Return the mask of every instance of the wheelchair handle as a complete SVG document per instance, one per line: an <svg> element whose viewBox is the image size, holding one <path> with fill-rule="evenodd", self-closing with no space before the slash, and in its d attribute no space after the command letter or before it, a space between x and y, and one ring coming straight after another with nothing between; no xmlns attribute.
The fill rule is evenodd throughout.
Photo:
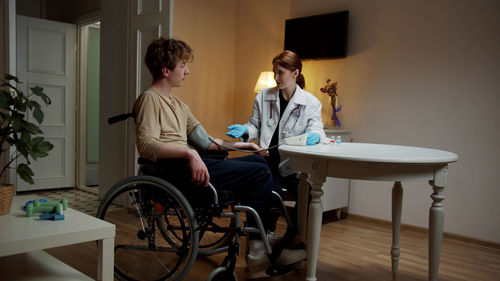
<svg viewBox="0 0 500 281"><path fill-rule="evenodd" d="M111 125L115 123L117 123L125 120L131 117L135 117L134 113L124 113L126 114L122 114L118 115L108 118L108 124Z"/></svg>

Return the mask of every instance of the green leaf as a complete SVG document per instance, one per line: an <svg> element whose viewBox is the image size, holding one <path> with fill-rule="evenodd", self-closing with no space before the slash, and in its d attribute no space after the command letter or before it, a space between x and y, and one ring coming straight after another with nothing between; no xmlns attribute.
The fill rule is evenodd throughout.
<svg viewBox="0 0 500 281"><path fill-rule="evenodd" d="M43 133L39 128L38 126L34 124L23 119L22 121L21 119L22 125L23 123L23 128L29 132L29 133L34 134L41 134Z"/></svg>
<svg viewBox="0 0 500 281"><path fill-rule="evenodd" d="M37 145L37 150L43 153L47 153L47 155L43 156L44 157L48 155L49 154L47 152L52 150L54 147L55 146L51 143L47 141L44 141Z"/></svg>
<svg viewBox="0 0 500 281"><path fill-rule="evenodd" d="M44 114L42 110L41 110L39 106L37 107L35 107L32 114L34 119L40 124L42 123L44 118Z"/></svg>
<svg viewBox="0 0 500 281"><path fill-rule="evenodd" d="M38 86L30 87L29 92L25 95L18 86L21 83L17 77L9 74L5 74L5 80L0 82L0 145L7 143L16 149L13 158L25 159L24 163L17 166L16 171L23 180L33 185L33 172L29 166L31 164L30 160L36 160L42 157L46 157L54 146L42 137L37 135L43 134L42 130L36 125L42 123L44 119L44 113L41 105L42 101L47 105L51 104L51 99L43 92L43 88ZM27 114L31 114L34 120L28 121ZM9 150L2 149L0 153L8 153Z"/></svg>
<svg viewBox="0 0 500 281"><path fill-rule="evenodd" d="M36 87L31 87L32 93L36 95L37 96L41 97L45 104L46 105L52 104L51 103L51 99L43 92L43 88L42 88L38 86L34 86Z"/></svg>
<svg viewBox="0 0 500 281"><path fill-rule="evenodd" d="M34 176L34 174L30 167L26 164L22 163L23 164L19 164L16 170L17 174L26 182L31 184L35 184L34 183L32 176Z"/></svg>
<svg viewBox="0 0 500 281"><path fill-rule="evenodd" d="M12 121L12 129L15 131L19 131L23 124L22 123L22 119L14 118Z"/></svg>
<svg viewBox="0 0 500 281"><path fill-rule="evenodd" d="M14 80L16 83L20 83L17 77L13 75L9 74L5 74L4 77L4 79L10 81L10 80Z"/></svg>
<svg viewBox="0 0 500 281"><path fill-rule="evenodd" d="M5 110L9 110L9 107L12 101L12 96L7 92L2 90L1 92L0 90L0 108Z"/></svg>
<svg viewBox="0 0 500 281"><path fill-rule="evenodd" d="M17 97L19 98L14 99L14 106L17 110L22 112L26 112L27 105L26 100L24 97Z"/></svg>

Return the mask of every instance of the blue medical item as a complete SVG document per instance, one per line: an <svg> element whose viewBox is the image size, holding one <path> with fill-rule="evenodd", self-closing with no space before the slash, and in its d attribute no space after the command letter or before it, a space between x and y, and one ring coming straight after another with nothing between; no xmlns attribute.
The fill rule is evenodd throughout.
<svg viewBox="0 0 500 281"><path fill-rule="evenodd" d="M63 214L56 212L50 213L46 212L39 215L39 217L40 220L64 220L64 218L65 218Z"/></svg>
<svg viewBox="0 0 500 281"><path fill-rule="evenodd" d="M229 130L231 130L225 134L233 138L239 138L248 132L248 128L246 126L238 124L234 124L226 128Z"/></svg>
<svg viewBox="0 0 500 281"><path fill-rule="evenodd" d="M306 132L308 135L308 137L306 143L308 145L313 145L317 144L320 140L320 135L318 133L310 131Z"/></svg>
<svg viewBox="0 0 500 281"><path fill-rule="evenodd" d="M34 200L30 200L26 202L22 208L23 212L24 211L26 210L26 206L31 203L32 204L34 204ZM44 198L42 198L37 201L41 202L48 202L48 200Z"/></svg>

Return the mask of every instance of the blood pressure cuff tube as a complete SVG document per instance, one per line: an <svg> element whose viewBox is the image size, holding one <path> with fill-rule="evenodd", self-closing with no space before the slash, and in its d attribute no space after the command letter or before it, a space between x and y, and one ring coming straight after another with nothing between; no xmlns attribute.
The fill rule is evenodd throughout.
<svg viewBox="0 0 500 281"><path fill-rule="evenodd" d="M207 133L201 124L199 124L192 130L188 136L188 138L189 144L193 145L196 148L202 150L207 150L211 143L212 143L211 138Z"/></svg>

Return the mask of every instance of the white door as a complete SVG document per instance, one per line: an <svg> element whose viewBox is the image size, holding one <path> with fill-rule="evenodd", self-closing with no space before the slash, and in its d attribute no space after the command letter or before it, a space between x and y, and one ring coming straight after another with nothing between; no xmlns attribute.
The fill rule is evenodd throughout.
<svg viewBox="0 0 500 281"><path fill-rule="evenodd" d="M16 185L18 191L67 187L75 186L75 105L76 89L75 85L76 77L76 25L22 16L17 16L17 75L23 83L22 89L26 94L31 86L41 86L52 101L50 105L44 108L45 119L39 128L43 131L43 137L54 145L48 156L31 162L30 166L34 173L34 185L30 185L18 177ZM31 115L27 118L32 120ZM43 108L44 104L39 102Z"/></svg>

